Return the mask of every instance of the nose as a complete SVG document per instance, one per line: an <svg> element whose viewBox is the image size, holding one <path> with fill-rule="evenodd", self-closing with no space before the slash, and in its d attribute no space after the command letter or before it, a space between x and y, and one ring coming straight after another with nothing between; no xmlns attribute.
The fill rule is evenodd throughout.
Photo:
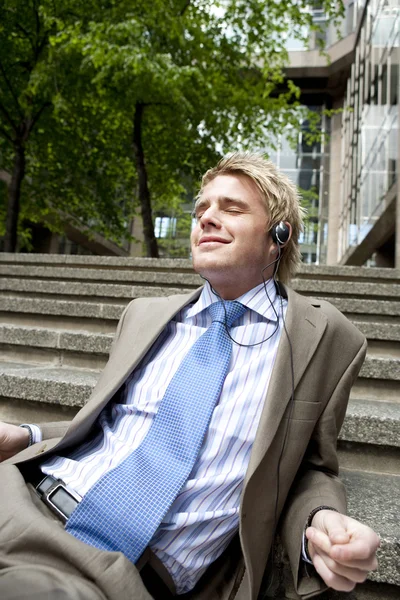
<svg viewBox="0 0 400 600"><path fill-rule="evenodd" d="M217 208L212 205L205 210L199 219L199 223L202 230L209 226L210 227L221 228L221 223L219 218Z"/></svg>

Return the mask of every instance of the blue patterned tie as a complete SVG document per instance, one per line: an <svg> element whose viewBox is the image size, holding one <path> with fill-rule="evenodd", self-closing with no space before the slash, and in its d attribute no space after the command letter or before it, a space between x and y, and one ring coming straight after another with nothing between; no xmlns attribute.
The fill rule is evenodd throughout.
<svg viewBox="0 0 400 600"><path fill-rule="evenodd" d="M104 475L88 492L69 518L65 529L77 538L100 549L121 552L134 563L139 559L188 477L195 463L215 406L219 398L228 369L232 348L232 342L226 330L246 311L246 306L234 301L218 301L209 307L213 323L191 348L173 377L166 391L150 429L140 446L135 450L118 466Z"/></svg>

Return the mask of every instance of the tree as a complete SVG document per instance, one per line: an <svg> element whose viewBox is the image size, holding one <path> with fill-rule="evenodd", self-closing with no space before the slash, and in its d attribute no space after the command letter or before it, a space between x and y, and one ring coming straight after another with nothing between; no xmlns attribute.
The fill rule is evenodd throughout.
<svg viewBox="0 0 400 600"><path fill-rule="evenodd" d="M314 28L308 2L304 0L226 0L219 2L208 0L154 0L145 4L140 0L73 2L62 0L62 10L54 12L52 3L31 0L32 6L40 6L38 13L43 22L42 34L21 34L25 52L40 39L46 59L35 63L27 84L21 75L15 83L11 76L11 64L2 65L3 80L9 82L7 98L0 97L9 119L1 131L9 143L14 144L14 167L17 171L17 148L25 147L35 125L52 106L53 130L66 120L72 141L81 131L86 139L87 152L100 154L107 150L98 146L99 136L115 144L104 161L112 173L129 174L129 183L137 186L137 197L141 207L147 254L157 257L158 251L153 225L153 209L178 202L183 193L189 194L200 173L223 153L234 148L266 147L288 123L297 128L299 120L299 90L283 76L286 60L285 39L289 32L301 37L304 26ZM32 123L27 140L16 142L14 113L22 103L25 122L27 114ZM322 6L331 18L337 18L342 8L331 0L323 0ZM17 87L28 89L32 98L32 79L36 82L34 103L20 100L29 96L28 92L17 94ZM60 151L60 139L52 139L53 164ZM130 161L134 171L125 164L122 170L117 166L121 156ZM11 4L26 12L19 0L7 0L8 12ZM5 31L10 49L18 43ZM18 32L20 23L13 21L10 31ZM112 193L103 202L113 208ZM118 122L118 136L111 134L114 123ZM56 73L57 85L52 88L51 77ZM133 205L132 194L126 193Z"/></svg>
<svg viewBox="0 0 400 600"><path fill-rule="evenodd" d="M132 209L135 172L129 156L130 149L121 142L118 130L120 117L115 111L110 121L109 110L82 90L87 81L75 76L80 67L76 60L60 61L52 49L51 38L67 23L90 18L92 5L66 0L57 3L40 0L31 0L27 3L20 0L8 0L0 3L0 178L6 186L7 202L4 234L4 251L16 251L18 219L21 225L26 218L31 222L46 220L49 227L61 231L65 218L86 225L120 243L126 233Z"/></svg>
<svg viewBox="0 0 400 600"><path fill-rule="evenodd" d="M4 2L0 6L0 45L1 49L0 66L0 78L2 84L0 90L0 111L2 115L2 124L0 132L5 140L11 145L13 154L11 174L4 170L2 180L8 184L8 199L5 240L4 246L6 251L15 251L17 239L17 226L22 182L26 171L26 146L31 134L44 112L51 105L46 94L35 93L34 84L31 77L43 59L43 55L48 44L49 32L41 27L36 6L30 15L27 10L19 11L21 7L18 2L10 2L7 7Z"/></svg>

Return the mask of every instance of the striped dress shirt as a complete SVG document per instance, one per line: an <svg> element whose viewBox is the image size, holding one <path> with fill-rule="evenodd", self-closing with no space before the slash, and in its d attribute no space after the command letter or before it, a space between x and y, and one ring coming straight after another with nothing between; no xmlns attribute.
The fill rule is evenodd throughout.
<svg viewBox="0 0 400 600"><path fill-rule="evenodd" d="M249 308L229 331L234 341L230 365L219 401L214 410L208 431L191 474L150 542L150 547L163 563L173 578L178 594L190 591L208 566L222 553L238 530L240 498L244 479L271 375L283 326L282 314L286 311L287 301L277 294L274 282L269 279L266 289L262 283L237 299ZM61 479L82 496L109 470L114 468L140 444L149 430L169 382L192 345L212 323L207 307L218 299L207 282L197 302L184 308L172 319L149 351L129 377L120 391L98 417L97 430L92 438L64 457L54 456L42 465L42 472Z"/></svg>

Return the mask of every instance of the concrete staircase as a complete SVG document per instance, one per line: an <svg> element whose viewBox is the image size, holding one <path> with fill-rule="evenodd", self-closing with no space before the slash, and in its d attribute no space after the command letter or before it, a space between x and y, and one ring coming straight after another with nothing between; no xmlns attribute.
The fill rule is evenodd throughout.
<svg viewBox="0 0 400 600"><path fill-rule="evenodd" d="M15 423L65 419L73 416L88 397L106 360L116 325L124 307L132 298L179 293L201 286L201 279L192 272L190 261L54 255L18 255L2 253L0 260L0 419ZM326 593L320 597L331 600L345 597L350 600L400 600L400 278L400 271L345 267L322 267L304 266L292 285L299 293L329 300L351 320L368 337L369 347L367 358L352 392L345 422L340 435L339 448L343 479L347 485L350 514L371 525L381 536L380 567L367 582L350 594Z"/></svg>

